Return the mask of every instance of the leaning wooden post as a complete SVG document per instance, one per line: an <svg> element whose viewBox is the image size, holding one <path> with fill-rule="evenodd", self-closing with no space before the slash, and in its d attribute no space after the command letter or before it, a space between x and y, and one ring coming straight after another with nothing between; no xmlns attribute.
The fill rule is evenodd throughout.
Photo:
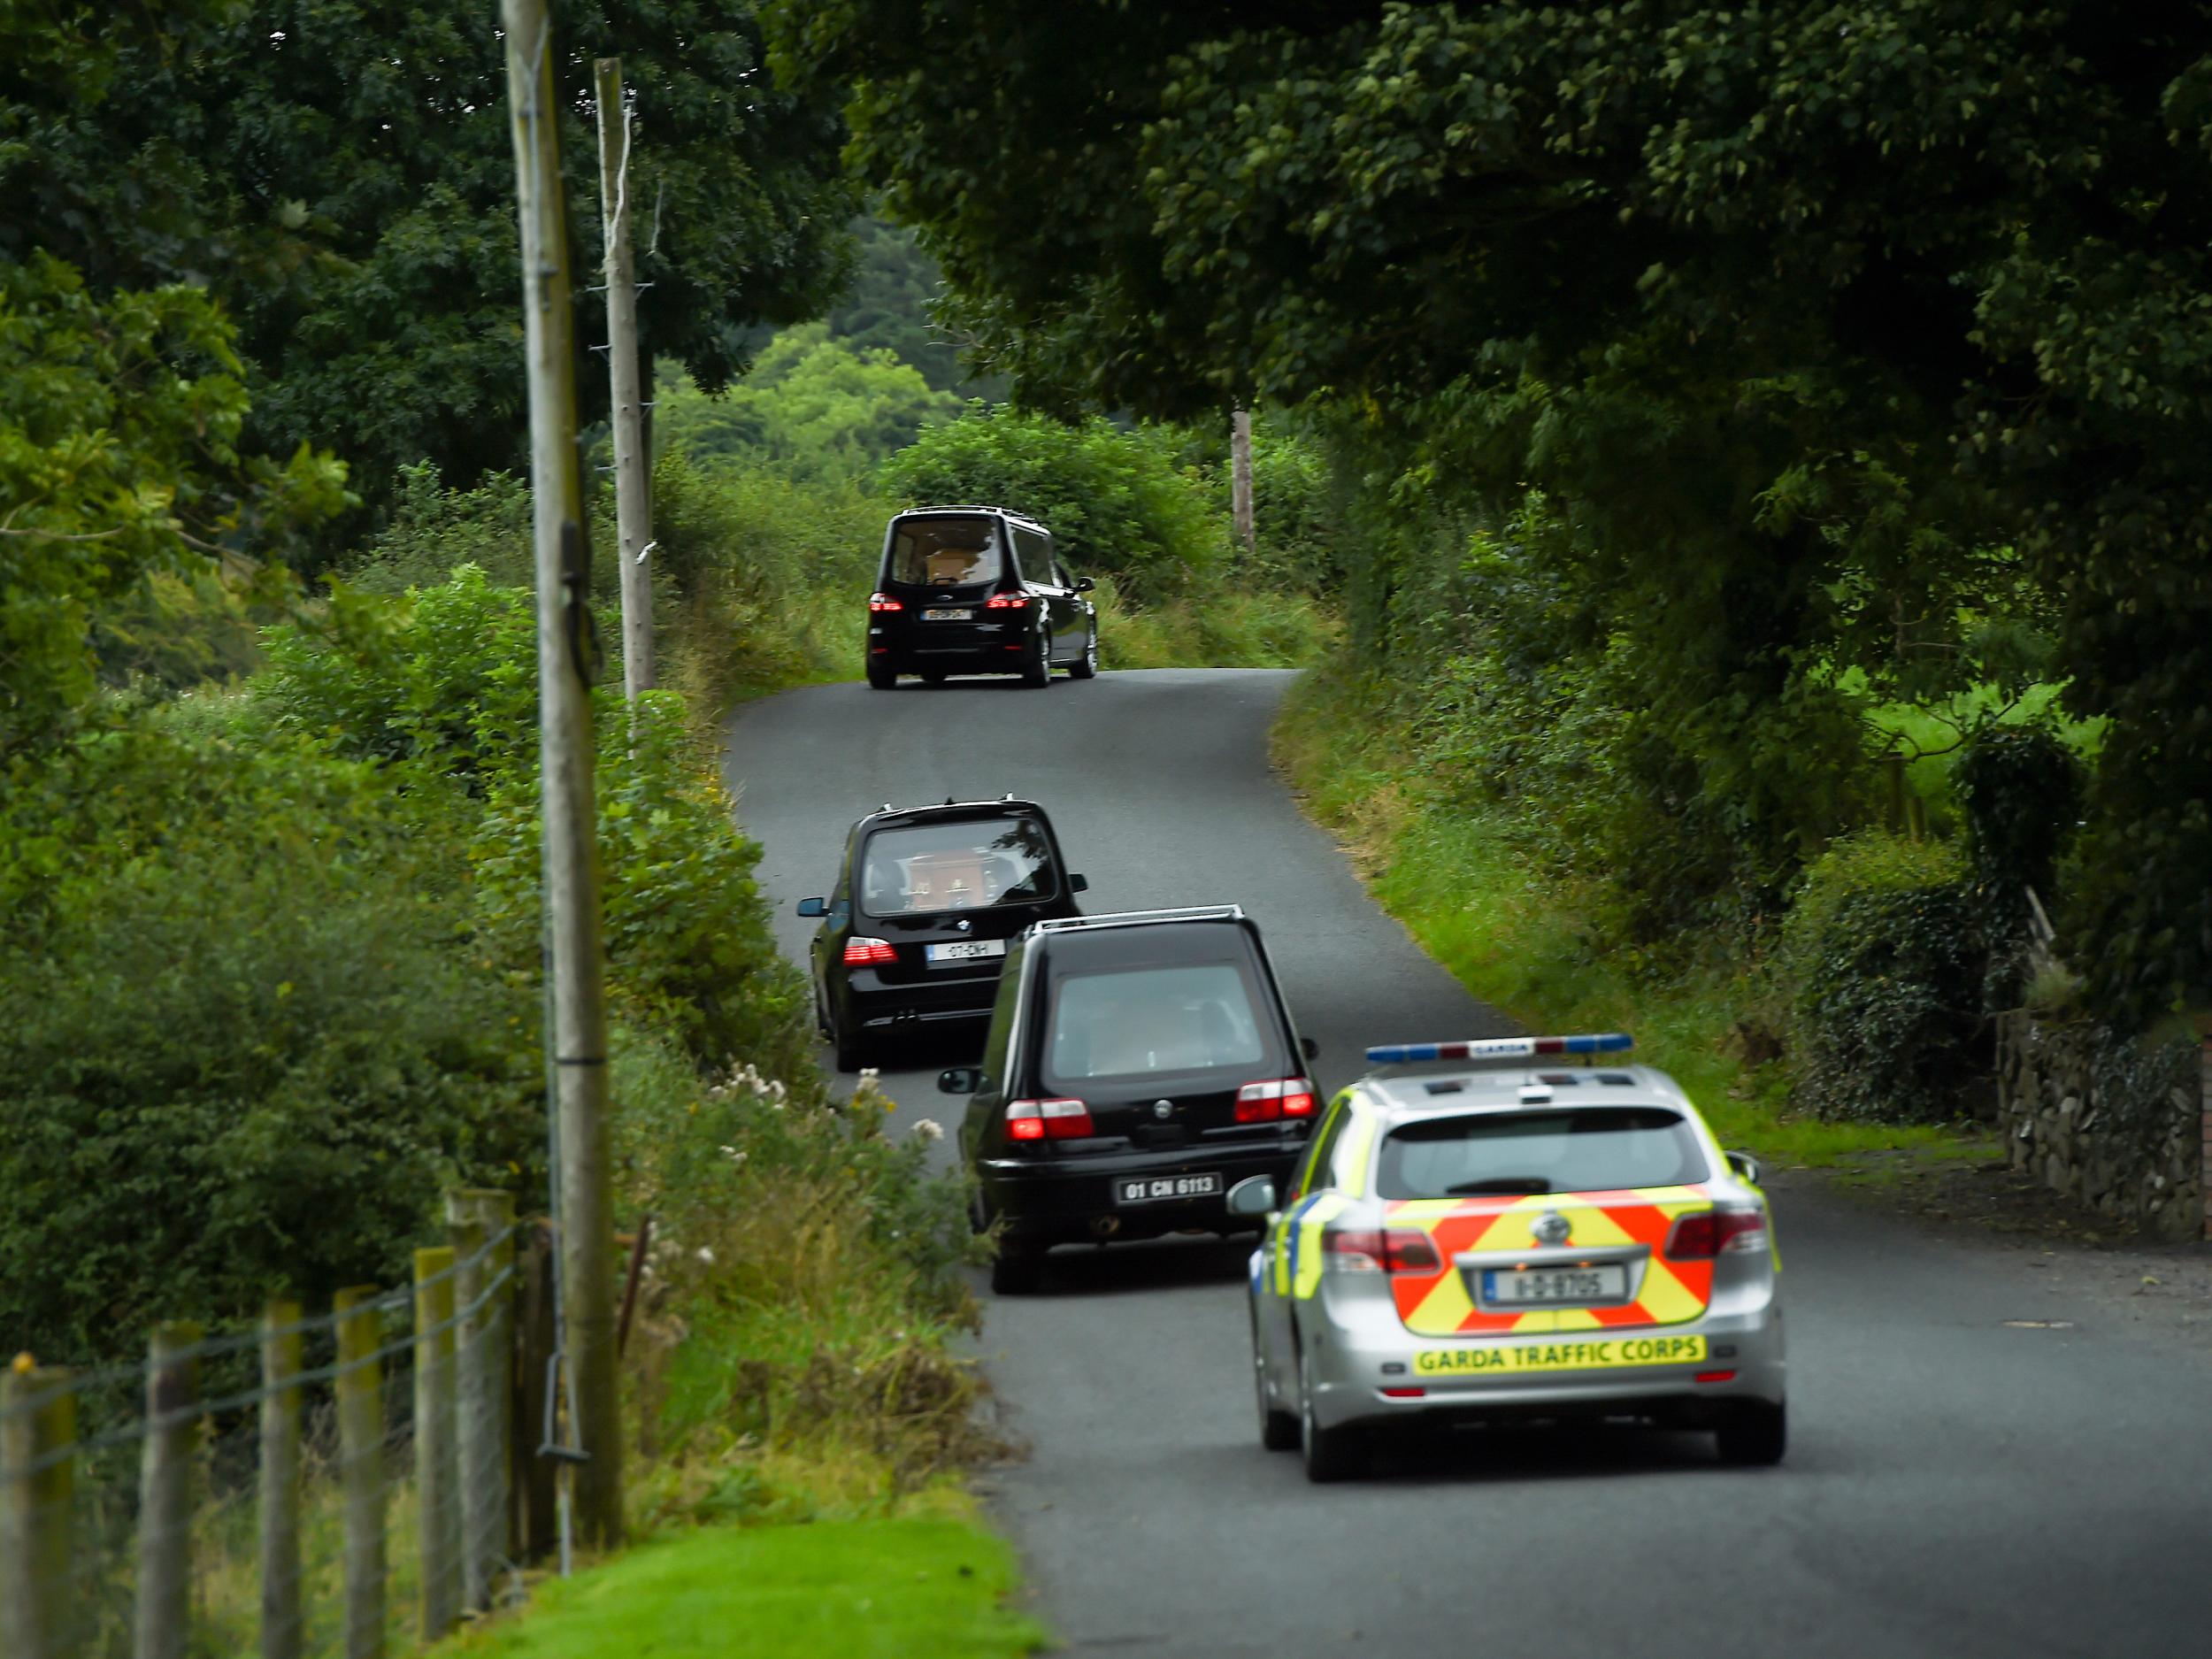
<svg viewBox="0 0 2212 1659"><path fill-rule="evenodd" d="M335 1383L341 1454L341 1487L343 1510L344 1652L347 1659L381 1659L385 1647L385 1592L386 1588L384 1420L377 1286L359 1286L340 1291L334 1299L338 1374Z"/></svg>
<svg viewBox="0 0 2212 1659"><path fill-rule="evenodd" d="M631 243L633 130L624 97L620 58L603 58L594 62L601 172L605 287L611 400L610 411L615 472L619 577L626 697L656 686L651 585L645 562L652 545L648 495L649 457L645 454L635 282Z"/></svg>
<svg viewBox="0 0 2212 1659"><path fill-rule="evenodd" d="M73 1574L72 1556L76 1402L67 1369L35 1368L19 1361L19 1368L0 1379L0 1651L13 1659L60 1659L70 1648Z"/></svg>
<svg viewBox="0 0 2212 1659"><path fill-rule="evenodd" d="M549 1367L557 1348L552 1263L554 1246L548 1222L531 1223L522 1261L522 1289L517 1345L511 1472L513 1502L511 1525L526 1560L541 1561L554 1548L557 1536L557 1464L540 1453L548 1423Z"/></svg>
<svg viewBox="0 0 2212 1659"><path fill-rule="evenodd" d="M473 1189L448 1194L446 1212L449 1240L461 1263L457 1294L464 1313L458 1330L459 1402L458 1447L463 1527L463 1599L467 1609L480 1612L490 1609L495 1572L510 1555L508 1478L511 1450L510 1401L512 1310L515 1304L513 1200L509 1193Z"/></svg>
<svg viewBox="0 0 2212 1659"><path fill-rule="evenodd" d="M269 1301L264 1315L261 1349L263 1394L259 1425L259 1555L261 1615L260 1652L264 1659L299 1659L303 1645L300 1570L301 1390L296 1381L303 1362L302 1308L296 1302L277 1297Z"/></svg>
<svg viewBox="0 0 2212 1659"><path fill-rule="evenodd" d="M187 1649L190 1579L191 1471L198 1395L198 1365L192 1351L203 1338L199 1325L178 1321L157 1326L150 1340L145 1401L146 1420L142 1463L134 1659L184 1659Z"/></svg>
<svg viewBox="0 0 2212 1659"><path fill-rule="evenodd" d="M437 1641L459 1621L462 1544L456 1458L456 1256L451 1248L437 1247L414 1252L416 1340L414 1363L414 1454L420 1555L420 1635L426 1643Z"/></svg>

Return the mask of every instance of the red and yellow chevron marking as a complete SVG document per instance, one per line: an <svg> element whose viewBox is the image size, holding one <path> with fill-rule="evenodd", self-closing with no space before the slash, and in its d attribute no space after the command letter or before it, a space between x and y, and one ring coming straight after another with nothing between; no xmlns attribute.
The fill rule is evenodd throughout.
<svg viewBox="0 0 2212 1659"><path fill-rule="evenodd" d="M1686 1186L1613 1192L1394 1202L1387 1206L1387 1225L1419 1227L1433 1240L1442 1267L1429 1275L1398 1274L1391 1283L1402 1318L1409 1330L1429 1335L1491 1333L1544 1333L1613 1327L1662 1325L1689 1321L1701 1316L1711 1296L1712 1263L1668 1261L1662 1250L1677 1217L1711 1206L1710 1195L1703 1187ZM1530 1225L1538 1216L1555 1209L1571 1224L1571 1243L1594 1248L1643 1243L1650 1252L1637 1302L1624 1306L1495 1313L1478 1310L1452 1257L1462 1252L1515 1250L1534 1247Z"/></svg>

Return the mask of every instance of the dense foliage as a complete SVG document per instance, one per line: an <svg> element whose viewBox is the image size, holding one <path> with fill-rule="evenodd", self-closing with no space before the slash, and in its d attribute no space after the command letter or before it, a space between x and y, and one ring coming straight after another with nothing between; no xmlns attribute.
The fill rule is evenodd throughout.
<svg viewBox="0 0 2212 1659"><path fill-rule="evenodd" d="M10 12L0 43L0 262L22 261L39 247L78 267L96 291L202 282L236 322L253 438L268 448L327 445L354 464L357 488L374 503L403 465L427 458L458 482L518 463L523 430L512 162L504 57L495 4L459 9L363 0L202 1L153 12L71 6ZM580 267L596 268L599 188L590 80L595 56L620 54L634 114L641 329L652 352L681 360L703 384L718 388L742 370L746 324L799 322L833 296L843 274L851 194L837 171L838 121L768 81L753 5L739 0L610 4L561 7L552 50L564 115L559 134ZM603 339L603 303L578 293L579 339ZM579 375L586 416L605 406L604 376Z"/></svg>
<svg viewBox="0 0 2212 1659"><path fill-rule="evenodd" d="M1848 667L1878 695L1924 696L2046 675L2077 714L2109 717L2064 920L2108 1006L2136 1013L2212 994L2212 493L2196 436L2212 409L2212 19L2198 5L1876 5L1814 0L1752 10L1657 0L1605 8L1418 6L1382 0L1131 8L842 0L775 12L780 65L850 88L855 155L943 265L986 357L1041 400L1185 415L1241 396L1331 402L1405 495L1455 497L1494 518L1533 484L1557 510L1542 577L1579 594L1647 713L1626 785L1717 826L1713 879L1771 905L1849 811L1853 713L1836 690ZM1808 774L1846 773L1836 809L1800 804Z"/></svg>

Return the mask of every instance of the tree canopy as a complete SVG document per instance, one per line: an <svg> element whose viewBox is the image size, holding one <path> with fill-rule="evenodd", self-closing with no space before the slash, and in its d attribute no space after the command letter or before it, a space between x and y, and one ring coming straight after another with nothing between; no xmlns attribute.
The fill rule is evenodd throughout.
<svg viewBox="0 0 2212 1659"><path fill-rule="evenodd" d="M836 0L775 12L780 64L849 87L854 156L945 266L972 331L1032 402L1186 415L1240 397L1326 402L1414 481L1501 508L1534 485L1557 507L1570 575L1597 618L1644 654L1667 771L1743 826L1754 883L1786 874L1838 826L1792 754L1837 724L1832 687L1846 667L1910 694L2037 671L2063 680L2075 712L2109 718L2070 918L2111 1001L2143 1011L2212 991L2212 476L2196 451L2212 403L2212 17L2197 4L1985 6L1969 0L1725 6L1643 0L1594 10L1511 4L1066 4L1045 15L1009 0Z"/></svg>

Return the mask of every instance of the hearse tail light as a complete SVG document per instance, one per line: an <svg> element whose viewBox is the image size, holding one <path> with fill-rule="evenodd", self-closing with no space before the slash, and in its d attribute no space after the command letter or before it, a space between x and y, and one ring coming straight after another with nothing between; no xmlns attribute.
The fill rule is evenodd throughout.
<svg viewBox="0 0 2212 1659"><path fill-rule="evenodd" d="M1310 1081L1303 1078L1293 1078L1250 1082L1240 1087L1234 1109L1234 1121L1242 1124L1272 1121L1281 1118L1310 1118L1316 1110L1316 1098Z"/></svg>
<svg viewBox="0 0 2212 1659"><path fill-rule="evenodd" d="M897 599L881 592L872 593L868 603L871 613L902 612L905 608L902 603Z"/></svg>
<svg viewBox="0 0 2212 1659"><path fill-rule="evenodd" d="M984 609L991 611L1025 610L1031 603L1028 595L995 595L987 600Z"/></svg>
<svg viewBox="0 0 2212 1659"><path fill-rule="evenodd" d="M1090 1138L1095 1130L1086 1102L1080 1099L1059 1098L1037 1100L1018 1100L1009 1103L1005 1112L1010 1139L1023 1141Z"/></svg>
<svg viewBox="0 0 2212 1659"><path fill-rule="evenodd" d="M848 940L844 948L842 960L847 966L859 966L894 963L897 960L895 948L885 940L863 937L854 937Z"/></svg>
<svg viewBox="0 0 2212 1659"><path fill-rule="evenodd" d="M1723 1254L1748 1254L1764 1251L1769 1244L1766 1212L1756 1206L1723 1206L1713 1210L1685 1216L1676 1221L1663 1254L1679 1261L1710 1260Z"/></svg>

